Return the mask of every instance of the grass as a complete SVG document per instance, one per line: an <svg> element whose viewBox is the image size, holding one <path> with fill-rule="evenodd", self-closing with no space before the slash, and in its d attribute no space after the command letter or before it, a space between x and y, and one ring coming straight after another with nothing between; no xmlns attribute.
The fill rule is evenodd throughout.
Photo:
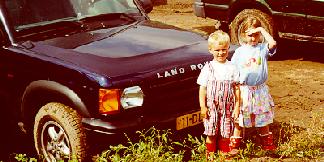
<svg viewBox="0 0 324 162"><path fill-rule="evenodd" d="M275 142L278 147L275 152L269 152L262 150L254 138L258 138L257 135L256 137L245 140L239 154L231 159L234 161L249 161L267 159L273 161L318 161L323 160L324 137L324 122L319 114L313 114L311 120L310 124L306 129L287 123L274 123L273 129L272 129L275 136ZM137 142L132 142L130 138L128 138L128 145L122 145L112 146L101 154L96 160L97 162L106 161L118 162L139 161L161 161L166 162L170 161L175 162L185 161L192 162L205 161L205 138L201 137L195 137L190 135L182 141L174 141L168 136L173 134L167 130L157 130L151 127L151 129L137 132L140 138ZM219 153L215 155L215 161L222 161L227 157L220 153Z"/></svg>
<svg viewBox="0 0 324 162"><path fill-rule="evenodd" d="M205 152L205 138L202 136L198 137L190 135L190 134L182 140L177 140L173 138L173 133L169 130L160 130L153 128L147 130L137 131L137 135L136 139L131 139L125 134L128 140L128 143L111 146L100 154L94 157L93 160L97 162L180 162L184 161L191 162L195 162L206 161ZM292 124L284 123L275 123L271 126L275 137L275 142L278 147L275 152L267 152L262 150L257 140L258 136L253 135L243 141L239 154L234 157L231 157L231 161L286 161L319 161L323 160L324 140L324 122L321 118L321 114L313 114L310 123L306 129ZM37 159L33 158L29 158L24 154L17 154L15 158L17 161L26 162L37 162ZM223 161L228 157L220 152L214 155L214 161ZM75 159L70 161L71 162L77 161Z"/></svg>
<svg viewBox="0 0 324 162"><path fill-rule="evenodd" d="M116 146L111 146L109 150L103 152L97 160L98 161L110 161L114 162L129 161L140 162L144 161L151 162L163 162L161 161L169 162L173 162L182 161L184 155L183 151L175 151L174 143L170 140L168 136L171 133L167 130L159 130L152 128L151 129L137 132L140 138L138 142L134 143L129 137L127 146L120 144Z"/></svg>
<svg viewBox="0 0 324 162"><path fill-rule="evenodd" d="M324 135L324 122L319 114L314 114L311 119L311 124L305 129L301 131L299 128L293 125L286 125L281 128L280 133L281 137L279 143L278 153L280 156L280 158L290 157L291 158L303 158L314 159L321 156L323 157L324 141L323 139Z"/></svg>

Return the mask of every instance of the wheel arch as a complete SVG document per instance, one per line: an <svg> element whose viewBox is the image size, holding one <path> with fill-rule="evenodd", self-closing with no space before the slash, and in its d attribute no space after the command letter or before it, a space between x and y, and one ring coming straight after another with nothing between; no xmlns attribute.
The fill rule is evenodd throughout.
<svg viewBox="0 0 324 162"><path fill-rule="evenodd" d="M249 1L239 0L237 1L236 1L231 5L228 17L229 20L229 24L233 21L237 14L244 10L245 9L257 9L271 16L272 16L272 11L269 5L263 0Z"/></svg>
<svg viewBox="0 0 324 162"><path fill-rule="evenodd" d="M50 102L59 102L68 106L76 110L80 115L85 117L89 117L90 115L85 105L79 96L72 90L66 86L54 81L42 80L37 80L39 81L34 81L29 84L26 88L24 92L22 97L22 101L21 112L24 125L26 125L27 131L32 127L33 121L36 114L41 107Z"/></svg>

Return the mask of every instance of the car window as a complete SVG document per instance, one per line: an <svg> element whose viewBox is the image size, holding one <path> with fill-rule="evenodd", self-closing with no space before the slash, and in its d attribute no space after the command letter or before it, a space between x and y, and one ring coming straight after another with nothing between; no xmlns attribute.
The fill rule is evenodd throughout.
<svg viewBox="0 0 324 162"><path fill-rule="evenodd" d="M30 26L31 24L35 24L42 25L42 23L47 24L51 21L60 20L58 19L74 18L78 19L86 17L91 17L104 14L115 13L128 13L126 14L140 13L139 9L138 9L133 0L6 0L5 4L10 17L13 21L13 23L16 29L21 28L25 26Z"/></svg>
<svg viewBox="0 0 324 162"><path fill-rule="evenodd" d="M133 2L134 1L126 0L103 0L97 0L97 1L90 2L86 8L86 11L82 14L85 15L96 15L109 12L110 13L127 13L138 12L137 9L137 8Z"/></svg>

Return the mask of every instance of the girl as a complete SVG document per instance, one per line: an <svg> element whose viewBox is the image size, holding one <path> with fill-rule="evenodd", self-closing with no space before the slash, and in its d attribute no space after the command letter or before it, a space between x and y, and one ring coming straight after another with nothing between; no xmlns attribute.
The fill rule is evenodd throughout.
<svg viewBox="0 0 324 162"><path fill-rule="evenodd" d="M213 55L213 60L205 64L196 82L200 85L199 94L199 101L201 109L201 113L204 119L204 125L205 129L204 134L207 135L206 142L206 150L207 161L209 158L209 154L216 152L216 142L218 139L218 147L222 152L226 152L230 151L229 144L229 136L233 133L234 125L231 118L233 111L239 112L239 89L236 83L238 83L239 74L236 66L229 62L227 59L230 41L228 34L222 31L216 31L209 36L208 43L209 52Z"/></svg>
<svg viewBox="0 0 324 162"><path fill-rule="evenodd" d="M244 42L241 47L237 48L232 58L232 62L236 64L240 72L240 87L242 104L240 109L239 124L242 127L258 127L262 143L263 150L274 150L275 148L273 141L273 136L269 129L269 124L273 123L274 113L273 109L274 105L273 100L269 92L269 88L265 83L268 77L268 67L267 62L268 56L274 55L276 51L276 42L273 38L261 25L260 21L253 17L248 17L243 26L241 36L243 38ZM266 43L260 41L262 37L266 40Z"/></svg>

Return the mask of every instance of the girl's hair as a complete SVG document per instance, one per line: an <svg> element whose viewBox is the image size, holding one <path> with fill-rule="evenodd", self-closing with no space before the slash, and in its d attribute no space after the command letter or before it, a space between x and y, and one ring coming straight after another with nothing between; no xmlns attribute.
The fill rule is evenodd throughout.
<svg viewBox="0 0 324 162"><path fill-rule="evenodd" d="M248 17L244 22L242 28L242 30L240 31L244 32L249 28L253 27L254 28L260 27L261 25L261 23L257 18L253 17Z"/></svg>
<svg viewBox="0 0 324 162"><path fill-rule="evenodd" d="M219 45L225 45L230 44L230 39L229 35L225 32L222 31L222 30L218 30L214 32L209 35L208 40L208 48L212 48L210 47L216 44Z"/></svg>
<svg viewBox="0 0 324 162"><path fill-rule="evenodd" d="M243 38L244 41L246 31L248 30L246 29L252 28L256 28L261 26L261 23L257 18L253 17L248 17L247 19L243 21L242 27L239 32L240 32L239 34L241 38Z"/></svg>

